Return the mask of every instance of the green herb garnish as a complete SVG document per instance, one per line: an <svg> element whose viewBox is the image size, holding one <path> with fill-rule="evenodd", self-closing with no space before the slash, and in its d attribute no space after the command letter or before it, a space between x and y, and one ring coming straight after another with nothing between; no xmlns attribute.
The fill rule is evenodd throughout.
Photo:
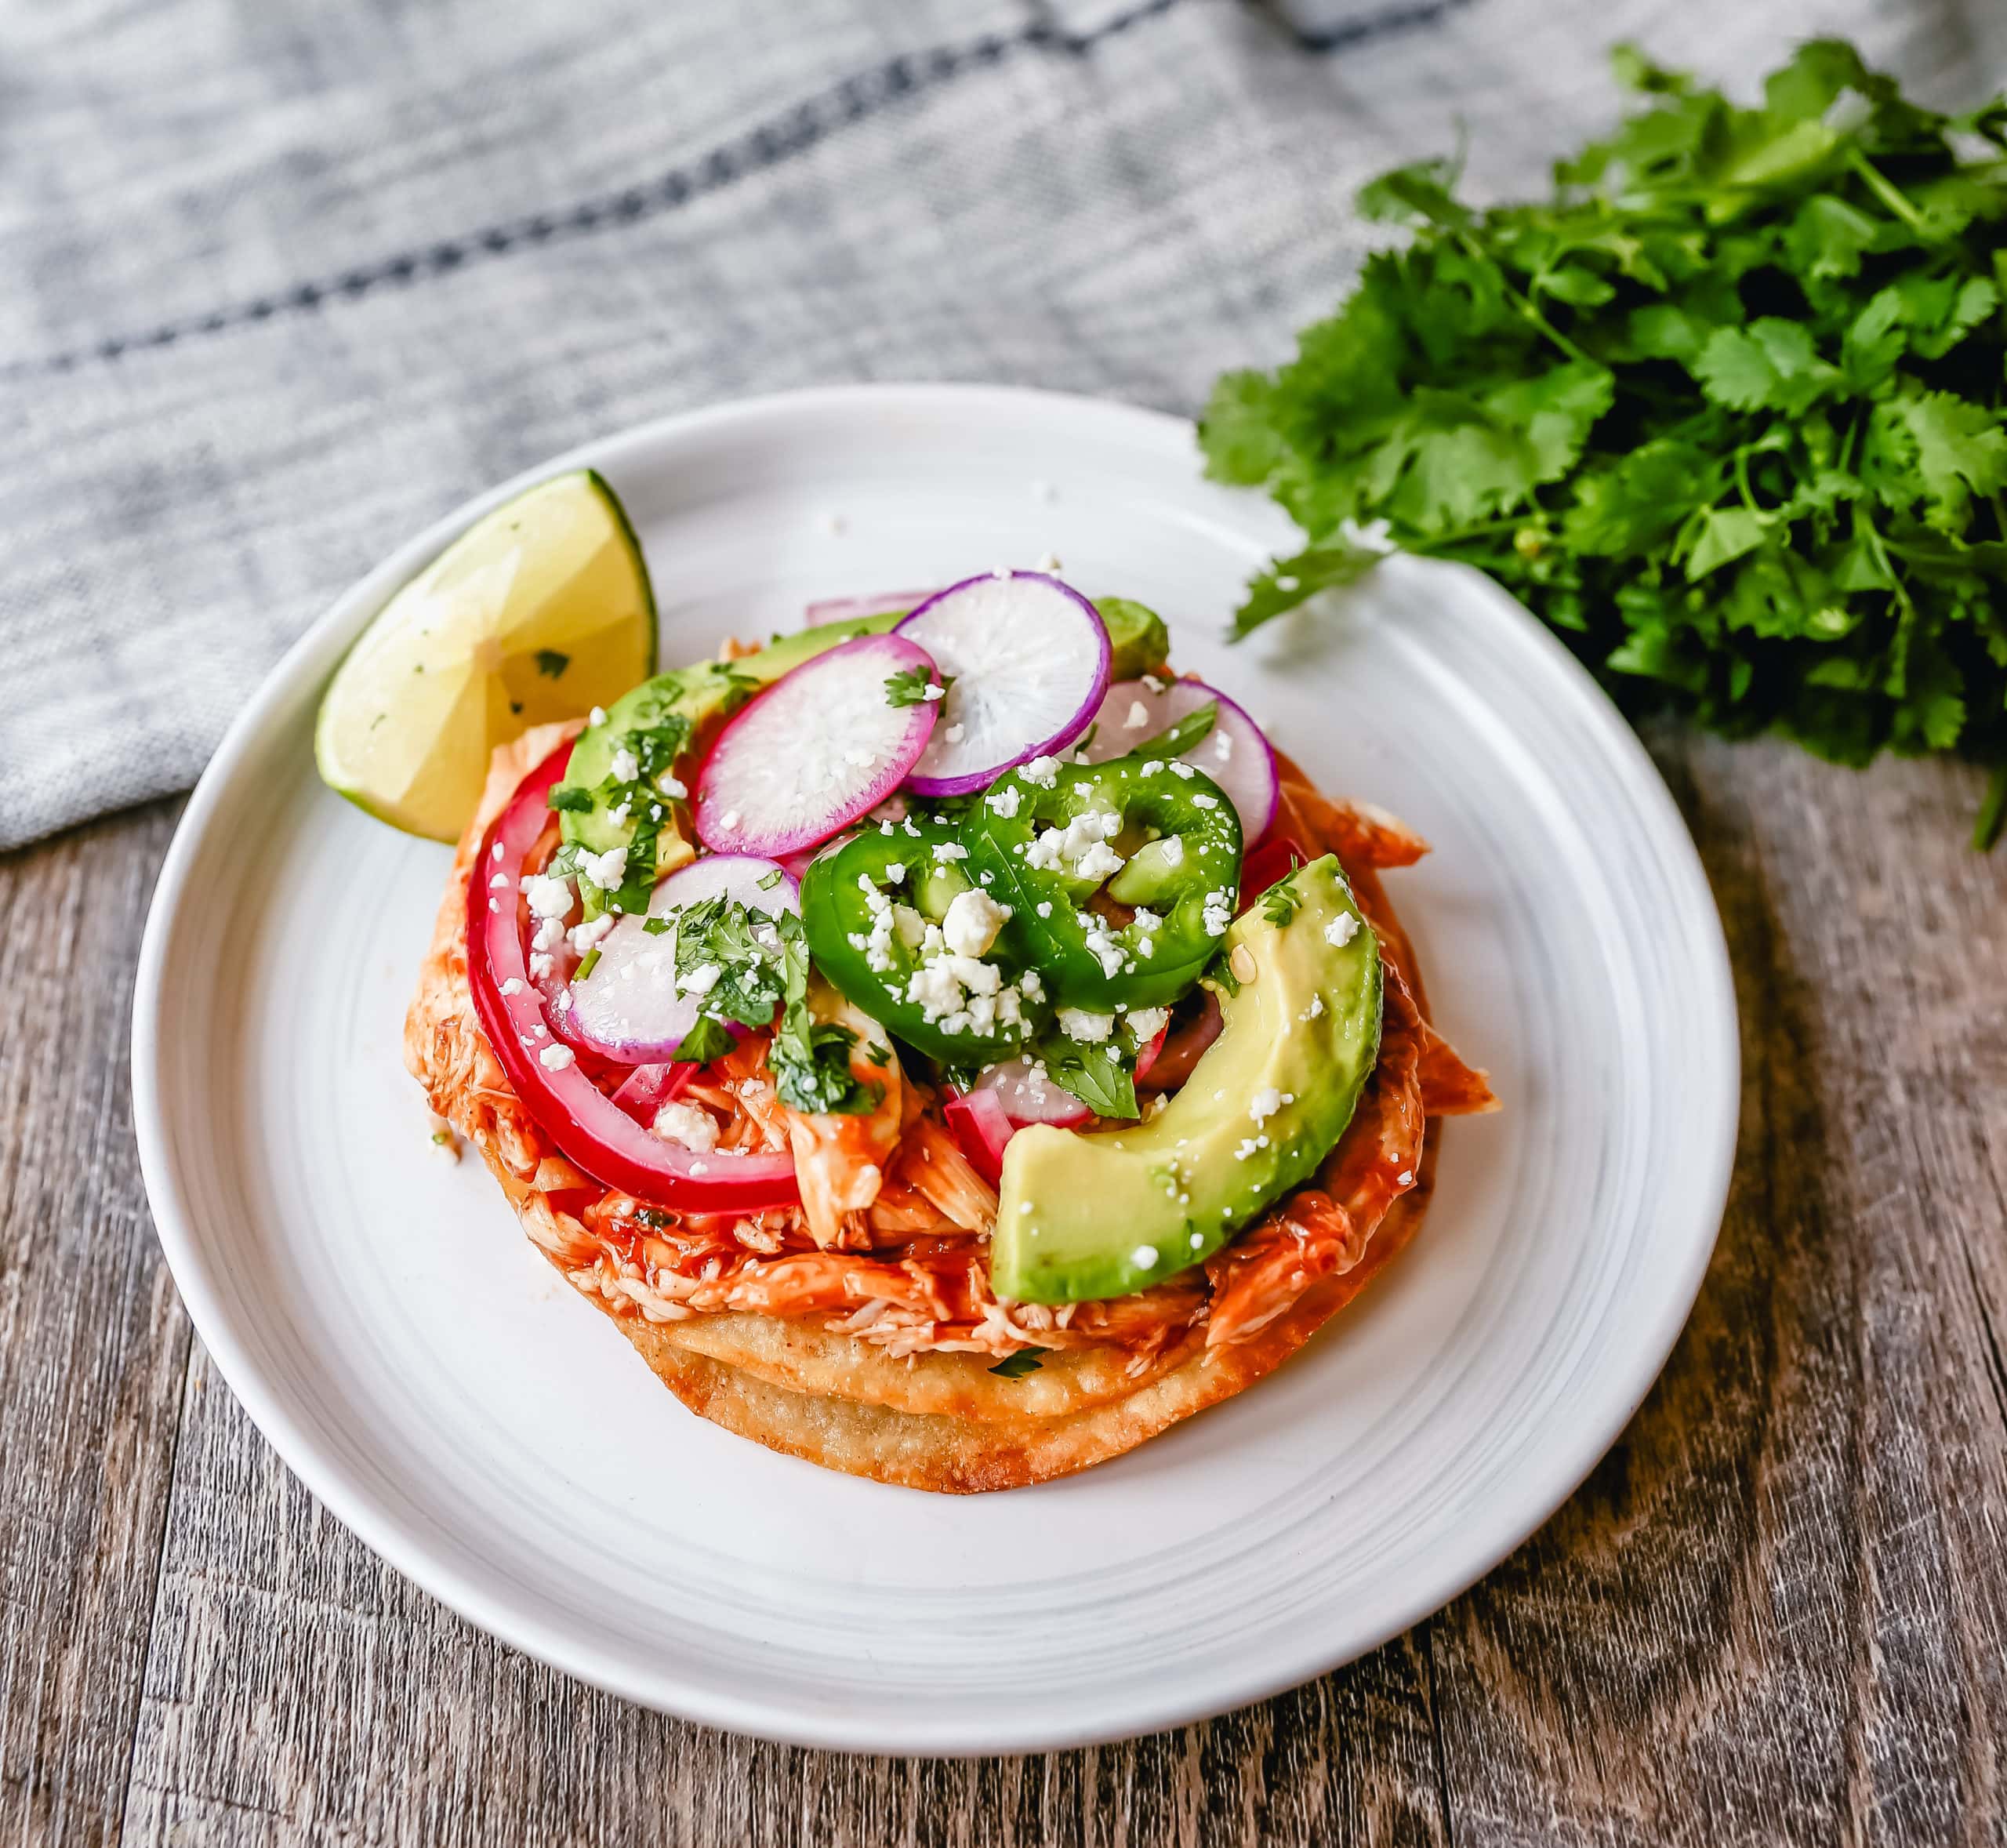
<svg viewBox="0 0 2007 1848"><path fill-rule="evenodd" d="M1264 917L1278 928L1287 927L1302 906L1303 895L1295 885L1294 873L1268 888L1261 899Z"/></svg>
<svg viewBox="0 0 2007 1848"><path fill-rule="evenodd" d="M1020 1378L1039 1370L1043 1363L1036 1350L1025 1349L1011 1354L987 1370L992 1374L1010 1379Z"/></svg>
<svg viewBox="0 0 2007 1848"><path fill-rule="evenodd" d="M570 664L570 655L558 651L546 648L536 651L533 657L537 670L540 673L553 679L561 677Z"/></svg>
<svg viewBox="0 0 2007 1848"><path fill-rule="evenodd" d="M1158 735L1141 743L1124 754L1130 758L1150 760L1174 760L1181 757L1203 740L1212 731L1218 717L1217 701L1208 701L1189 712Z"/></svg>
<svg viewBox="0 0 2007 1848"><path fill-rule="evenodd" d="M917 664L887 677L884 683L888 702L892 706L902 708L928 702L931 688L937 684L934 675L928 667ZM938 682L941 692L931 695L935 699L944 699L947 690L953 684L953 677L941 676Z"/></svg>
<svg viewBox="0 0 2007 1848"><path fill-rule="evenodd" d="M1399 548L1479 565L1525 601L1632 706L1669 706L1732 735L1777 729L1835 761L1859 765L1880 752L1959 751L1997 767L1980 837L1998 833L2007 776L2007 98L1954 117L1914 106L1842 42L1817 41L1769 77L1755 109L1620 50L1617 70L1645 103L1614 134L1559 165L1552 197L1483 209L1461 202L1452 166L1432 162L1385 175L1360 194L1362 212L1413 228L1406 249L1374 255L1338 312L1301 334L1297 358L1274 373L1235 372L1218 381L1201 433L1213 476L1270 489L1309 542L1257 578L1236 620L1241 634L1375 563L1359 529L1378 522Z"/></svg>

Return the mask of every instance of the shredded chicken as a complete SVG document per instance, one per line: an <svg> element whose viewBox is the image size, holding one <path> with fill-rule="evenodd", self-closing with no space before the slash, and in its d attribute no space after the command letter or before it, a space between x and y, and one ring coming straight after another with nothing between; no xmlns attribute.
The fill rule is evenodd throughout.
<svg viewBox="0 0 2007 1848"><path fill-rule="evenodd" d="M1427 845L1391 816L1325 800L1295 774L1285 775L1281 826L1313 851L1335 851L1383 937L1385 992L1381 1053L1351 1126L1310 1183L1287 1196L1203 1265L1136 1295L1059 1306L1000 1302L989 1289L986 1251L998 1201L945 1124L933 1090L905 1073L880 1029L833 993L818 993L817 1011L852 1027L851 1071L882 1092L869 1113L823 1116L792 1110L776 1096L766 1034L751 1034L680 1095L717 1120L720 1149L793 1151L800 1204L750 1215L677 1214L597 1186L561 1158L544 1156L527 1193L533 1236L561 1258L577 1286L655 1321L733 1311L814 1317L895 1356L950 1351L1000 1356L1029 1349L1112 1348L1138 1372L1172 1344L1202 1340L1208 1351L1248 1338L1285 1313L1319 1281L1357 1266L1391 1207L1418 1183L1428 1117L1496 1107L1483 1074L1468 1069L1425 1021L1403 972L1405 946L1378 891L1377 870L1413 863Z"/></svg>

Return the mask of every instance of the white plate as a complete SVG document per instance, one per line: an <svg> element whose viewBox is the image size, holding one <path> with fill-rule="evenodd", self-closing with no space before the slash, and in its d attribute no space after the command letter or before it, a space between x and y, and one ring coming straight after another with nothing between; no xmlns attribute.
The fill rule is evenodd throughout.
<svg viewBox="0 0 2007 1848"><path fill-rule="evenodd" d="M740 404L651 425L550 463L602 469L633 517L656 579L666 662L710 654L720 636L795 626L811 597L936 581L1056 551L1076 583L1141 598L1167 615L1179 663L1218 677L1328 787L1377 801L1420 828L1437 851L1391 881L1446 1032L1493 1077L1504 1113L1447 1127L1435 1205L1412 1251L1300 1356L1265 1382L1107 1466L1038 1489L960 1499L873 1486L768 1452L688 1414L530 1247L479 1162L441 1160L399 1055L401 1022L450 855L368 821L316 781L310 732L321 686L373 612L465 524L535 477L504 485L420 536L347 595L280 666L227 739L192 799L160 880L141 955L133 1035L138 1143L161 1237L191 1317L228 1381L293 1470L368 1545L473 1621L566 1671L629 1697L720 1726L826 1747L997 1753L1064 1746L1170 1726L1266 1696L1376 1646L1455 1595L1544 1519L1619 1434L1662 1363L1697 1291L1722 1209L1737 1114L1737 1025L1720 924L1682 822L1636 741L1562 648L1487 581L1454 568L1395 561L1336 615L1299 618L1229 649L1221 626L1250 569L1290 531L1264 499L1202 481L1188 425L1141 410L1027 391L924 387L831 389Z"/></svg>

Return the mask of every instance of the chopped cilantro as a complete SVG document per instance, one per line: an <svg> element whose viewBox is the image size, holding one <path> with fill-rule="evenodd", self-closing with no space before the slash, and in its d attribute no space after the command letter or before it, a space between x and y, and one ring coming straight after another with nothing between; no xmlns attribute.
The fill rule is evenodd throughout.
<svg viewBox="0 0 2007 1848"><path fill-rule="evenodd" d="M992 1374L1010 1379L1019 1378L1040 1370L1043 1361L1035 1349L1025 1349L1014 1352L987 1370Z"/></svg>
<svg viewBox="0 0 2007 1848"><path fill-rule="evenodd" d="M568 655L553 649L545 648L536 651L534 658L539 673L553 679L560 678L569 666L571 658Z"/></svg>
<svg viewBox="0 0 2007 1848"><path fill-rule="evenodd" d="M1263 913L1267 920L1279 928L1288 926L1303 903L1303 895L1296 886L1293 873L1270 888L1262 898Z"/></svg>
<svg viewBox="0 0 2007 1848"><path fill-rule="evenodd" d="M762 891L771 891L779 884L785 876L784 869L776 867L756 882L757 888Z"/></svg>
<svg viewBox="0 0 2007 1848"><path fill-rule="evenodd" d="M1236 619L1239 634L1374 565L1359 528L1380 522L1396 547L1481 567L1529 605L1633 709L1666 706L1733 736L1774 730L1838 762L1954 750L1997 768L2001 780L1977 835L1997 836L2007 776L2007 99L1949 117L1914 104L1842 42L1804 44L1748 107L1623 49L1617 68L1640 99L1628 121L1559 167L1550 197L1483 208L1463 203L1450 164L1429 162L1384 175L1360 195L1365 215L1410 227L1410 243L1373 256L1333 317L1302 332L1296 358L1274 373L1232 372L1217 383L1200 433L1214 477L1268 488L1305 531L1306 548L1258 576Z"/></svg>
<svg viewBox="0 0 2007 1848"><path fill-rule="evenodd" d="M560 783L551 787L547 797L547 806L550 810L581 813L590 811L594 805L593 797L589 790L582 787Z"/></svg>
<svg viewBox="0 0 2007 1848"><path fill-rule="evenodd" d="M601 949L595 944L582 958L575 971L572 979L575 981L583 981L590 976L601 959Z"/></svg>
<svg viewBox="0 0 2007 1848"><path fill-rule="evenodd" d="M651 915L644 918L641 927L644 933L652 936L666 934L674 928L673 920L667 917Z"/></svg>
<svg viewBox="0 0 2007 1848"><path fill-rule="evenodd" d="M927 666L917 664L889 676L884 681L888 703L894 707L903 708L927 702L931 688L935 684L935 677ZM945 692L953 684L953 677L942 676L938 681L942 692L935 697L945 697Z"/></svg>
<svg viewBox="0 0 2007 1848"><path fill-rule="evenodd" d="M1141 1116L1134 1087L1134 1055L1127 1052L1113 1039L1098 1043L1077 1042L1057 1033L1041 1039L1036 1051L1052 1080L1101 1116L1133 1120Z"/></svg>

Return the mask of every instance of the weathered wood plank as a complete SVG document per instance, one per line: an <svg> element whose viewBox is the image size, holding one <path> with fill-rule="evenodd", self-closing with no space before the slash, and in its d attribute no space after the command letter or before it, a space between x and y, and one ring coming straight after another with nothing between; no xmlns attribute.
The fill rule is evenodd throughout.
<svg viewBox="0 0 2007 1848"><path fill-rule="evenodd" d="M667 1843L726 1848L753 1841L811 1848L884 1843L1102 1848L1120 1843L1432 1843L1444 1840L1424 1660L1414 1641L1399 1643L1321 1684L1203 1727L1085 1753L968 1763L853 1758L775 1747L666 1719L596 1694L499 1647L398 1579L322 1512L277 1462L198 1349L191 1365L154 1636L136 1747L127 1839L130 1844L298 1843L334 1839L455 1843Z"/></svg>
<svg viewBox="0 0 2007 1848"><path fill-rule="evenodd" d="M401 1583L319 1511L273 1458L198 1350L181 1387L187 1337L153 1246L130 1146L125 1048L132 956L169 813L158 808L0 862L0 921L20 971L0 1062L0 1840L99 1842L163 1842L1006 1843L1999 1840L2007 1721L2007 858L1976 859L1961 845L1975 782L1942 767L1889 765L1856 779L1773 749L1661 740L1659 752L1694 827L1729 926L1745 1018L1744 1138L1722 1249L1674 1362L1620 1447L1546 1531L1439 1620L1323 1683L1204 1727L1091 1752L965 1765L837 1758L738 1740L624 1708L496 1647Z"/></svg>
<svg viewBox="0 0 2007 1848"><path fill-rule="evenodd" d="M1822 768L1780 746L1729 747L1661 736L1658 752L1698 839L1731 936L1744 1018L1744 1110L1734 1192L1715 1265L1673 1362L1620 1444L1541 1537L1444 1616L1436 1631L1439 1699L1458 1842L1940 1842L1998 1839L2007 1708L2007 1621L2000 1540L2007 1511L2007 1440L1994 1338L2007 1299L2007 1238L1999 1178L2007 1152L2007 862L1965 847L1978 779L1939 766L1885 764L1864 778Z"/></svg>
<svg viewBox="0 0 2007 1848"><path fill-rule="evenodd" d="M163 804L0 859L0 930L8 970L4 1026L0 1026L0 1840L97 1843L116 1838L148 1629L188 1333L147 1219L130 1128L127 1047L134 961L143 910L179 804Z"/></svg>

